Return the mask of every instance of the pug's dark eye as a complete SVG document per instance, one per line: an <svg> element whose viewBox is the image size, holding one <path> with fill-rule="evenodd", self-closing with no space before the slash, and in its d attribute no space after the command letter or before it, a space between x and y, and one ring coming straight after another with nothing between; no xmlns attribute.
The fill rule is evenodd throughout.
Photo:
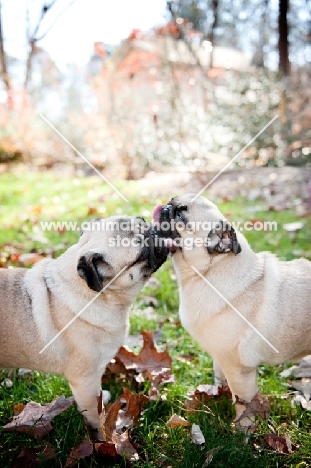
<svg viewBox="0 0 311 468"><path fill-rule="evenodd" d="M187 223L187 219L183 212L183 211L187 211L187 206L185 205L180 205L176 207L176 212L175 214L176 218L184 223Z"/></svg>
<svg viewBox="0 0 311 468"><path fill-rule="evenodd" d="M177 219L178 219L184 223L186 223L186 219L184 215L182 214L184 213L177 213L177 216L176 214Z"/></svg>
<svg viewBox="0 0 311 468"><path fill-rule="evenodd" d="M139 246L143 244L144 240L142 235L137 235L135 238L137 245L139 245Z"/></svg>

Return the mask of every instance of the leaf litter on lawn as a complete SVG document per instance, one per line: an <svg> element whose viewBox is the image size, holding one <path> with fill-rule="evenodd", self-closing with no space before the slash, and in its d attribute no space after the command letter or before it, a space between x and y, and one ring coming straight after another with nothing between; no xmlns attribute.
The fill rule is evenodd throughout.
<svg viewBox="0 0 311 468"><path fill-rule="evenodd" d="M101 458L107 462L122 462L123 456L129 465L140 458L130 438L129 429L133 426L137 426L144 405L148 403L149 399L146 395L133 393L128 389L124 387L123 393L116 401L108 405L99 412L100 419L103 435L105 440L93 443L87 440L73 448L66 462L65 468L75 466L81 459L97 454L101 456ZM101 407L102 396L98 397L98 407Z"/></svg>
<svg viewBox="0 0 311 468"><path fill-rule="evenodd" d="M298 361L295 365L281 372L281 377L286 378L293 376L297 379L289 381L289 386L299 391L294 395L293 401L301 405L302 408L308 411L311 411L311 400L310 402L311 394L311 355L307 355L302 359Z"/></svg>
<svg viewBox="0 0 311 468"><path fill-rule="evenodd" d="M29 402L18 416L14 416L11 422L10 422L3 427L6 432L17 432L30 435L37 438L42 438L48 434L53 428L51 423L52 419L66 410L74 403L74 397L67 398L63 395L46 405L42 405L35 402Z"/></svg>
<svg viewBox="0 0 311 468"><path fill-rule="evenodd" d="M133 393L127 388L123 388L123 393L117 400L103 408L99 403L98 408L105 441L97 441L83 440L71 450L66 462L66 468L74 466L83 458L98 456L104 461L118 463L124 459L129 466L139 459L137 448L131 439L131 427L137 426L144 407L151 400L160 397L159 385L168 382L173 382L173 376L171 371L172 359L167 350L162 352L158 351L154 344L152 333L142 331L143 345L138 355L125 347L121 347L115 358L107 367L111 373L124 373L125 377L134 375L138 382L141 378L151 380L151 388L148 395ZM60 397L47 405L42 406L37 403L31 402L27 404L20 414L5 426L5 430L21 432L37 437L44 437L52 428L51 421L55 416L68 408L73 402L73 398ZM228 385L221 387L217 385L202 384L195 389L185 403L184 410L189 411L195 411L198 405L222 396L232 397ZM296 447L290 440L288 434L283 437L274 434L264 434L264 439L267 445L276 452L283 454L291 453ZM17 466L21 466L22 461L31 458L36 467L37 460L47 449L43 446L34 450L22 449L20 455L15 459ZM167 423L170 428L189 425L188 421L181 416L174 414ZM206 465L210 463L211 457L207 457ZM249 407L249 411L257 410L257 408Z"/></svg>
<svg viewBox="0 0 311 468"><path fill-rule="evenodd" d="M171 370L172 364L172 359L167 350L160 352L157 349L154 343L152 333L142 330L141 333L143 337L143 346L138 354L123 346L119 350L112 363L107 366L111 372L119 372L120 370L127 373L132 374L136 382L140 383L146 379L150 380L151 384L151 388L149 391L149 397L152 399L156 399L160 396L159 385L166 383L174 383L174 377Z"/></svg>
<svg viewBox="0 0 311 468"><path fill-rule="evenodd" d="M225 396L231 398L231 393L229 388L227 384L220 386L216 384L199 384L195 390L188 393L189 397L185 400L184 405L184 409L188 411L195 410L201 403L205 404L210 400L218 397Z"/></svg>
<svg viewBox="0 0 311 468"><path fill-rule="evenodd" d="M54 448L49 444L43 446L23 448L20 453L15 459L12 464L12 468L33 468L41 466L41 461L46 460L44 461L55 459L56 455Z"/></svg>

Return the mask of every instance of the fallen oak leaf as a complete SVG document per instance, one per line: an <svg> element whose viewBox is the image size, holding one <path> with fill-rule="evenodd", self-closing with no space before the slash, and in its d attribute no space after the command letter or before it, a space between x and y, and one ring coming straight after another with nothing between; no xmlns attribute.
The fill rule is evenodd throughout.
<svg viewBox="0 0 311 468"><path fill-rule="evenodd" d="M160 392L157 387L153 386L152 385L148 392L148 396L150 400L154 401L159 399L161 395Z"/></svg>
<svg viewBox="0 0 311 468"><path fill-rule="evenodd" d="M120 379L124 378L130 374L133 374L133 371L128 371L122 362L116 357L116 358L112 359L108 365L106 367L105 373L102 375L101 382L104 385L109 385L109 384L111 380L111 376L112 374L116 374Z"/></svg>
<svg viewBox="0 0 311 468"><path fill-rule="evenodd" d="M231 398L231 392L229 387L225 382L222 386L215 384L202 384L198 385L194 392L188 393L198 398L199 397L201 397L206 400L222 396L226 396Z"/></svg>
<svg viewBox="0 0 311 468"><path fill-rule="evenodd" d="M171 428L174 428L182 426L190 426L190 423L186 419L179 415L178 416L175 412L167 422L167 426Z"/></svg>
<svg viewBox="0 0 311 468"><path fill-rule="evenodd" d="M155 370L160 370L164 368L171 368L172 363L172 359L167 350L167 349L163 352L158 352L153 341L152 334L142 329L143 341L143 347L138 355L122 346L116 356L119 362L122 362L125 366L127 370L135 370L139 373L140 372Z"/></svg>
<svg viewBox="0 0 311 468"><path fill-rule="evenodd" d="M219 397L224 396L231 398L231 392L227 384L225 383L221 386L214 384L201 384L193 391L188 393L190 397L185 401L184 406L186 410L193 410L198 407L201 403L205 403L212 399Z"/></svg>
<svg viewBox="0 0 311 468"><path fill-rule="evenodd" d="M266 434L264 435L264 439L269 446L273 448L276 452L283 454L289 454L293 452L293 451L296 447L296 445L292 443L288 435L286 433L285 437L279 436L275 434L271 433L272 434Z"/></svg>
<svg viewBox="0 0 311 468"><path fill-rule="evenodd" d="M128 462L132 463L139 460L139 457L137 452L130 441L129 438L128 430L126 430L126 431L120 434L115 431L112 437L112 441L115 445L117 453L118 454L123 457L124 456Z"/></svg>
<svg viewBox="0 0 311 468"><path fill-rule="evenodd" d="M114 443L110 442L102 442L98 443L94 443L94 449L98 454L102 456L107 463L115 462L116 463L121 462L121 458L118 454Z"/></svg>
<svg viewBox="0 0 311 468"><path fill-rule="evenodd" d="M119 397L116 401L110 404L104 408L102 412L99 416L101 425L103 431L104 439L107 441L111 441L113 432L115 431L118 414L122 406L122 403Z"/></svg>
<svg viewBox="0 0 311 468"><path fill-rule="evenodd" d="M123 388L123 393L115 402L107 406L100 415L101 424L106 443L111 443L115 448L117 454L125 457L128 462L133 462L139 459L137 452L129 440L128 428L134 425L138 425L138 418L144 405L150 400L146 395L132 394L127 388ZM110 446L105 448L105 449L113 450ZM127 430L123 431L125 427Z"/></svg>
<svg viewBox="0 0 311 468"><path fill-rule="evenodd" d="M167 349L163 352L159 352L155 347L152 334L143 330L142 329L143 341L143 347L138 355L125 347L121 347L118 353L115 357L115 361L124 365L128 373L129 372L134 372L141 375L140 379L145 376L151 381L152 387L148 394L150 398L155 399L159 397L158 385L161 383L165 383L174 382L174 378L171 372L172 359L167 350Z"/></svg>
<svg viewBox="0 0 311 468"><path fill-rule="evenodd" d="M149 402L149 398L145 395L141 394L135 394L131 392L128 388L123 388L123 393L120 398L126 400L126 410L119 411L125 414L123 415L129 417L133 420L131 425L138 426L139 422L138 419L141 413L143 407Z"/></svg>
<svg viewBox="0 0 311 468"><path fill-rule="evenodd" d="M235 399L235 404L239 404L245 406L244 412L237 418L234 421L235 424L239 422L244 418L250 417L251 418L254 416L258 416L262 418L267 420L269 416L270 412L270 405L267 399L257 392L250 402L245 402L247 401L240 399L236 394Z"/></svg>
<svg viewBox="0 0 311 468"><path fill-rule="evenodd" d="M220 385L212 384L199 384L194 393L195 396L203 396L209 399L214 397L216 396L220 396L222 387L218 386Z"/></svg>
<svg viewBox="0 0 311 468"><path fill-rule="evenodd" d="M98 397L96 397L97 403L97 410L99 416L103 411L104 409L103 398L103 393L101 388L100 393Z"/></svg>
<svg viewBox="0 0 311 468"><path fill-rule="evenodd" d="M175 383L175 379L173 374L171 373L171 369L169 368L161 368L163 369L148 371L146 374L147 378L152 382L153 386L158 387L160 383Z"/></svg>
<svg viewBox="0 0 311 468"><path fill-rule="evenodd" d="M14 416L18 416L24 409L25 408L25 404L21 403L18 403L13 406L13 412Z"/></svg>
<svg viewBox="0 0 311 468"><path fill-rule="evenodd" d="M7 424L3 427L6 432L17 432L27 434L39 438L43 437L53 429L51 422L53 418L66 410L74 403L74 397L67 398L62 395L50 403L42 406L41 404L34 402L29 402L18 416L14 416L12 421Z"/></svg>
<svg viewBox="0 0 311 468"><path fill-rule="evenodd" d="M92 455L94 450L94 448L93 443L92 443L88 440L84 440L84 441L72 449L67 459L65 464L65 468L70 468L76 465L80 460L88 457Z"/></svg>
<svg viewBox="0 0 311 468"><path fill-rule="evenodd" d="M151 387L148 392L148 395L151 400L157 400L160 396L159 386L162 382L163 384L170 383L174 383L175 381L174 375L171 373L171 369L167 368L164 368L158 371L149 371L146 373L146 377L150 380L151 384Z"/></svg>
<svg viewBox="0 0 311 468"><path fill-rule="evenodd" d="M121 432L125 426L126 428L138 425L138 419L145 404L149 402L149 398L145 395L132 393L127 388L123 388L123 394L113 403L112 403L105 408L100 415L100 419L104 436L106 441L112 441L112 435L114 431Z"/></svg>
<svg viewBox="0 0 311 468"><path fill-rule="evenodd" d="M40 466L42 460L50 460L55 458L56 454L54 448L49 444L37 447L23 448L18 456L14 460L12 464L12 468L34 468Z"/></svg>

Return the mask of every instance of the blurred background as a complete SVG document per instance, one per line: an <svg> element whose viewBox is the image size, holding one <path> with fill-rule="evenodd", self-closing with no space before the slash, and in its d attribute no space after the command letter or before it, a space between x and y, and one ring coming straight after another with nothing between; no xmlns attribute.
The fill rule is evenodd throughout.
<svg viewBox="0 0 311 468"><path fill-rule="evenodd" d="M205 195L214 201L228 220L254 226L251 231L244 232L254 251L270 250L282 259L311 258L311 0L0 0L0 268L29 267L44 257L55 258L78 240L81 222L91 218L122 214L143 216L150 219L155 203L165 203L175 195L203 190ZM289 383L279 375L283 367L261 367L259 371L260 388L273 404L269 426L260 426L250 443L231 430L232 410L229 400L211 402L212 411L204 404L204 409L185 416L205 429L206 450L192 449L188 431L167 430L166 422L175 411L180 412L186 395L198 385L212 381L212 361L182 328L178 315L179 299L175 274L169 261L153 276L131 310L131 335L143 329L160 331L158 345L170 348L176 383L163 389L162 396L144 414L139 427L132 432L141 460L135 467L229 466L239 468L311 466L310 400L301 409L292 398L305 398L289 389ZM28 435L4 434L1 429L20 405L32 400L46 403L62 394L70 395L70 390L62 378L35 373L29 377L0 371L0 466L27 466L21 457L25 447L40 448ZM49 438L56 455L49 466L73 466L73 447L87 438L82 418L74 408L69 425L67 416L54 424L54 432ZM136 391L150 390L145 380L124 380L122 375L111 378L109 387L114 399L125 383ZM273 452L258 435L269 431L287 438L275 439L275 451L288 449L286 456ZM294 387L310 397L308 378ZM277 231L255 227L266 222L277 222ZM81 466L103 466L101 461L85 461ZM49 231L42 228L46 221L55 223ZM107 180L120 190L115 192Z"/></svg>
<svg viewBox="0 0 311 468"><path fill-rule="evenodd" d="M311 3L307 0L185 0L167 1L119 0L113 1L87 0L1 0L0 5L0 77L0 163L2 172L12 163L30 165L32 169L57 168L70 173L93 171L40 117L41 112L87 158L101 171L113 178L138 179L151 171L201 173L220 169L278 113L279 118L248 147L235 164L241 169L264 166L283 167L287 165L310 167L311 163L311 69Z"/></svg>

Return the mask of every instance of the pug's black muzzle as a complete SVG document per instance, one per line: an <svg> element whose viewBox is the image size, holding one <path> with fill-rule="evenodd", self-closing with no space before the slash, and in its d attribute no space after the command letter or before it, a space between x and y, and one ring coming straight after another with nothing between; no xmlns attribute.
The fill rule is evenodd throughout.
<svg viewBox="0 0 311 468"><path fill-rule="evenodd" d="M161 237L168 238L174 238L178 235L177 234L174 229L174 209L173 205L170 204L164 205L160 212L160 223L159 232Z"/></svg>
<svg viewBox="0 0 311 468"><path fill-rule="evenodd" d="M145 245L137 262L148 260L147 267L151 272L155 272L166 260L168 256L169 251L165 244L164 240L157 229L151 229L145 233Z"/></svg>

